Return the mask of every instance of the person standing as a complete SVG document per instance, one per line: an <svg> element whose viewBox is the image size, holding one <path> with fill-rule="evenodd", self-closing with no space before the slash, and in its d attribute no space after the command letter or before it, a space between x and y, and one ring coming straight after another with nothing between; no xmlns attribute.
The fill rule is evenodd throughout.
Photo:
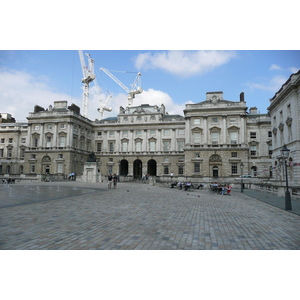
<svg viewBox="0 0 300 300"><path fill-rule="evenodd" d="M112 178L113 182L113 184L114 190L116 188L117 184L117 182L118 178L116 174L114 174Z"/></svg>
<svg viewBox="0 0 300 300"><path fill-rule="evenodd" d="M112 184L112 180L113 178L111 174L108 174L108 188L111 189Z"/></svg>

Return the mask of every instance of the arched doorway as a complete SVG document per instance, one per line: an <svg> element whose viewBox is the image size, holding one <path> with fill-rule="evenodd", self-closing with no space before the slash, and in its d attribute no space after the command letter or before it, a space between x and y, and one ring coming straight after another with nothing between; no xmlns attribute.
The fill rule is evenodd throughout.
<svg viewBox="0 0 300 300"><path fill-rule="evenodd" d="M127 176L128 174L128 161L124 159L120 161L120 164L119 175L123 176Z"/></svg>
<svg viewBox="0 0 300 300"><path fill-rule="evenodd" d="M221 156L217 154L212 154L209 159L210 169L210 173L213 178L216 178L221 176L222 172L222 160Z"/></svg>
<svg viewBox="0 0 300 300"><path fill-rule="evenodd" d="M141 179L142 177L142 161L138 159L134 161L133 168L133 178L136 179Z"/></svg>
<svg viewBox="0 0 300 300"><path fill-rule="evenodd" d="M150 176L156 176L157 172L157 163L154 159L151 159L148 161L147 172Z"/></svg>
<svg viewBox="0 0 300 300"><path fill-rule="evenodd" d="M251 167L251 173L252 177L256 177L257 175L257 168L258 167L255 166Z"/></svg>

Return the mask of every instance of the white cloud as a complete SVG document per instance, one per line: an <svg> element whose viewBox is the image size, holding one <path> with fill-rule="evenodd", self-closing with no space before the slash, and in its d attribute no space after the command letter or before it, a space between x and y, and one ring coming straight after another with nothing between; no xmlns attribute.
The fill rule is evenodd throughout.
<svg viewBox="0 0 300 300"><path fill-rule="evenodd" d="M173 50L165 52L163 51L154 53L154 54L149 53L145 53L139 54L135 61L135 65L137 69L161 69L173 74L183 77L188 77L193 76L197 74L202 74L211 71L216 68L228 62L237 55L232 51L181 51Z"/></svg>
<svg viewBox="0 0 300 300"><path fill-rule="evenodd" d="M279 66L275 64L272 64L270 68L270 70L281 70L283 69Z"/></svg>
<svg viewBox="0 0 300 300"><path fill-rule="evenodd" d="M160 107L162 103L166 107L166 111L171 115L176 114L183 115L183 111L185 108L185 104L176 104L172 98L166 93L159 90L150 89L142 91L143 93L136 95L133 101L132 106L138 106L142 104L156 105ZM126 94L118 94L116 95L112 95L111 101L111 105L113 109L112 112L104 112L103 118L114 117L119 113L119 107L121 106L125 108L128 105L127 96ZM99 114L98 116L95 118L99 118Z"/></svg>
<svg viewBox="0 0 300 300"><path fill-rule="evenodd" d="M293 73L297 73L299 70L300 69L295 67L291 67L287 69L290 71L293 75Z"/></svg>
<svg viewBox="0 0 300 300"><path fill-rule="evenodd" d="M33 112L35 104L47 109L49 105L53 105L54 101L67 100L69 106L73 103L77 105L81 108L82 104L82 98L72 98L67 94L57 92L51 87L51 83L49 79L43 76L34 76L28 73L14 70L0 70L0 91L1 113L9 113L18 121L25 121L29 114L29 112ZM156 105L160 106L164 104L169 115L176 114L182 115L185 108L185 104L178 104L172 99L170 95L160 90L148 89L137 95L133 101L133 106L137 106L143 104ZM106 107L112 107L112 112L104 112L103 118L118 116L120 106L126 107L128 105L127 94L125 93L112 94L112 98L107 103ZM100 115L98 111L99 105L99 100L94 90L93 83L90 88L88 108L88 118L92 120L100 119ZM100 95L101 100L104 101L107 99L108 95L101 90Z"/></svg>
<svg viewBox="0 0 300 300"><path fill-rule="evenodd" d="M26 120L26 118L29 114L29 112L33 112L35 104L45 108L46 108L55 101L64 100L69 100L70 96L66 94L56 92L50 87L48 78L41 76L34 76L25 72L13 70L2 70L0 72L0 90L1 108L6 110L1 113L10 113L17 120Z"/></svg>
<svg viewBox="0 0 300 300"><path fill-rule="evenodd" d="M276 92L280 89L282 85L286 82L287 78L283 76L276 76L272 78L268 82L262 83L248 83L247 85L252 89L258 89L270 91L275 93Z"/></svg>

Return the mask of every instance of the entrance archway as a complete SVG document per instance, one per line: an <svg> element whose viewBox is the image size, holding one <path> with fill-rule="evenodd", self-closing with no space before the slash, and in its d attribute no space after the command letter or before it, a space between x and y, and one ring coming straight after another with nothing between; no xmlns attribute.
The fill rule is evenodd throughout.
<svg viewBox="0 0 300 300"><path fill-rule="evenodd" d="M136 179L141 179L142 177L142 161L138 159L134 161L133 168L133 178Z"/></svg>
<svg viewBox="0 0 300 300"><path fill-rule="evenodd" d="M157 172L157 163L154 159L151 159L148 161L147 172L150 176L156 176Z"/></svg>
<svg viewBox="0 0 300 300"><path fill-rule="evenodd" d="M120 161L120 166L119 175L123 176L127 176L128 174L128 161L124 159Z"/></svg>

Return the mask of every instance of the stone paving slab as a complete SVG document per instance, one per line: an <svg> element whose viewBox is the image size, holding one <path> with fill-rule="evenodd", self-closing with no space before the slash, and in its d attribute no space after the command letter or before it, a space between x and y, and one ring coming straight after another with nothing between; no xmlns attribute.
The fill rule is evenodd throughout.
<svg viewBox="0 0 300 300"><path fill-rule="evenodd" d="M140 250L223 250L240 249L259 250L288 249L292 250L300 249L300 216L290 213L234 191L232 196L226 196L211 194L205 190L201 191L189 192L138 183L119 183L116 189L107 189L107 183L88 184L77 182L64 182L60 183L52 183L52 187L47 183L28 185L17 184L10 187L0 184L0 249L42 249L46 250L57 249L65 249Z"/></svg>

